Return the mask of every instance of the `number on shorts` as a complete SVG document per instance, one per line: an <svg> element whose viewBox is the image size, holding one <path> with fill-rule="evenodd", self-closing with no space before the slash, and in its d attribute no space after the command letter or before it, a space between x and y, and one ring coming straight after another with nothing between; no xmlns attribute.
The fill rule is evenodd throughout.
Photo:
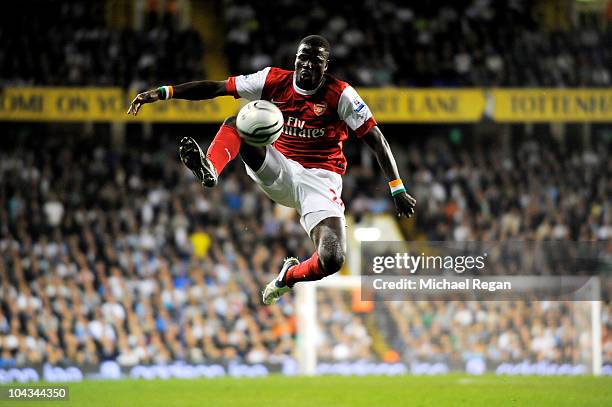
<svg viewBox="0 0 612 407"><path fill-rule="evenodd" d="M332 198L331 200L343 208L344 206L344 204L341 198L337 196L337 194L335 190L331 188L329 188L329 190L332 194Z"/></svg>

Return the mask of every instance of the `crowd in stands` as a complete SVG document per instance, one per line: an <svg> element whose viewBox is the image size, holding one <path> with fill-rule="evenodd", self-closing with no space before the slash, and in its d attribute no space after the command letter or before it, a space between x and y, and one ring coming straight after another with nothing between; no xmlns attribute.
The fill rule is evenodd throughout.
<svg viewBox="0 0 612 407"><path fill-rule="evenodd" d="M525 301L419 302L396 301L384 303L386 312L391 316L395 330L388 336L390 344L400 352L402 360L417 360L461 365L472 358L481 358L494 365L502 363L543 362L562 364L583 364L587 366L591 356L590 318L589 307L579 302L541 301L529 302ZM610 362L612 356L612 342L608 336L603 360ZM609 306L606 312L612 311Z"/></svg>
<svg viewBox="0 0 612 407"><path fill-rule="evenodd" d="M216 189L204 191L177 159L176 137L158 129L151 139L135 131L120 145L94 125L92 134L43 126L11 125L0 139L0 368L48 363L55 365L95 365L104 360L116 360L123 366L179 360L197 364L233 360L274 363L295 355L294 297L286 296L275 306L263 307L260 292L288 253L306 259L314 248L292 212L275 205L257 190L238 162L231 165ZM291 68L297 41L307 33L321 33L332 42L331 73L359 86L611 86L612 34L604 25L573 22L566 14L549 26L534 6L542 2L469 0L443 2L445 6L394 1L336 2L281 0L271 14L268 1L223 1L227 56L231 73L248 73L269 65ZM434 241L495 240L583 240L612 241L612 169L610 141L601 136L589 147L577 147L542 134L537 137L516 137L509 144L451 141L439 135L399 144L399 138L389 137L404 180L419 204L410 237ZM458 361L478 354L490 361L534 361L577 362L585 360L584 313L568 302L409 302L376 304L376 322L351 311L350 303L340 292L319 292L319 329L316 343L323 361L380 360L379 343L397 352L400 361ZM0 86L114 86L143 89L159 83L176 83L204 77L202 39L194 29L178 30L169 19L149 19L141 31L107 26L104 1L16 2L15 7L38 7L37 13L14 13L0 25ZM351 140L345 146L351 168L344 179L343 198L350 216L393 212L393 204L374 159ZM612 305L608 297L603 309L605 362L612 363Z"/></svg>
<svg viewBox="0 0 612 407"><path fill-rule="evenodd" d="M202 78L205 74L202 63L204 48L200 35L194 29L178 30L169 15L159 18L152 14L141 31L130 28L109 27L105 21L107 2L99 0L52 0L13 2L15 8L0 26L0 41L4 44L0 48L0 86L117 86L125 88L142 89L161 83L179 83ZM36 8L33 14L28 8Z"/></svg>
<svg viewBox="0 0 612 407"><path fill-rule="evenodd" d="M249 362L278 362L294 354L295 325L292 295L283 298L277 306L263 307L259 290L277 273L283 257L289 254L307 259L313 247L293 213L275 205L257 190L237 161L223 174L218 188L204 191L177 159L175 135L157 134L150 139L133 132L123 145L113 145L108 135L53 134L43 126L27 130L19 137L0 140L0 367L41 363L86 365L113 359L126 366L182 360L192 363L234 360ZM403 175L419 203L415 222L419 231L431 240L500 239L594 239L610 241L612 230L612 178L608 144L588 149L565 149L551 139L526 139L507 151L499 143L482 145L474 151L466 142L451 147L441 137L432 137L426 143L392 144ZM492 360L577 360L572 340L580 339L571 303L406 303L385 305L397 331L385 340L405 361L461 359L466 352L483 354ZM319 351L325 360L375 360L373 324L366 324L336 292L320 295ZM377 213L394 210L384 181L373 162L359 158L361 151L348 149L350 165L343 196L349 214ZM606 361L612 361L612 305L604 305Z"/></svg>
<svg viewBox="0 0 612 407"><path fill-rule="evenodd" d="M230 1L225 9L226 49L232 72L251 72L266 66L292 67L297 43L304 33L321 33L332 45L330 72L354 85L365 86L539 86L546 87L587 86L609 86L612 82L612 32L595 18L575 22L568 7L571 2L469 0L424 2L406 2L395 0L352 2L338 2L285 0L277 3L272 14L266 1Z"/></svg>
<svg viewBox="0 0 612 407"><path fill-rule="evenodd" d="M285 0L275 3L272 14L268 0L220 2L218 18L224 18L226 55L230 74L250 73L267 66L292 67L297 43L305 34L320 33L332 43L331 73L357 86L530 86L553 87L587 86L606 87L612 83L612 33L603 15L599 18L577 19L573 17L568 2L471 0L407 3L395 0L354 2L338 2ZM117 86L142 89L162 83L177 83L204 78L206 74L202 61L204 49L200 34L193 29L179 30L168 13L154 14L140 30L108 26L105 20L107 2L54 0L46 2L24 2L17 4L25 11L12 14L0 27L0 85ZM26 7L37 7L37 13L25 12Z"/></svg>
<svg viewBox="0 0 612 407"><path fill-rule="evenodd" d="M573 150L569 147L532 138L516 144L508 149L475 145L465 148L433 139L423 151L411 149L406 160L412 168L410 172L414 178L413 191L417 200L423 203L418 221L430 241L460 240L557 240L606 241L612 239L612 208L609 203L612 192L612 164L609 159L610 147L603 139L589 150Z"/></svg>

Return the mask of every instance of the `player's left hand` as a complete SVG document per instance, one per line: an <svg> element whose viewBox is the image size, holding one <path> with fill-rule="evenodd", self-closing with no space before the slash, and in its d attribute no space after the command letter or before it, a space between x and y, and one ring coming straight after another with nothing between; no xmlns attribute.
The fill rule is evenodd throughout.
<svg viewBox="0 0 612 407"><path fill-rule="evenodd" d="M410 195L406 192L401 192L403 193L398 194L393 197L397 212L397 216L400 217L404 215L409 218L413 216L415 211L416 200Z"/></svg>
<svg viewBox="0 0 612 407"><path fill-rule="evenodd" d="M138 94L132 102L126 114L133 114L135 117L138 113L138 112L143 104L151 103L159 100L159 93L158 89L154 89Z"/></svg>

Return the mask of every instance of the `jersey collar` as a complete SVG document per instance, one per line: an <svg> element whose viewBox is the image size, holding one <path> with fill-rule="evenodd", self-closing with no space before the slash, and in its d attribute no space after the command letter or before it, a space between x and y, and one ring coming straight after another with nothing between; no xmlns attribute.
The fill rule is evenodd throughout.
<svg viewBox="0 0 612 407"><path fill-rule="evenodd" d="M293 87L295 92L301 95L312 95L316 93L321 87L325 81L325 76L323 76L319 84L315 89L311 90L306 90L301 88L297 85L296 80L295 72L294 71L293 78Z"/></svg>

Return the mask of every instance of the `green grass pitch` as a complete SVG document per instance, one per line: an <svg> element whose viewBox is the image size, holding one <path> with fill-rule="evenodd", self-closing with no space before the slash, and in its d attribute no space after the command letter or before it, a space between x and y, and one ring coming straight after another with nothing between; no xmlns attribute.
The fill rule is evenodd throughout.
<svg viewBox="0 0 612 407"><path fill-rule="evenodd" d="M441 376L407 376L385 377L380 376L348 377L329 376L315 377L290 377L272 376L265 378L230 378L179 380L155 380L89 381L68 384L70 400L66 401L50 402L0 401L0 406L9 405L21 407L32 406L136 407L209 406L255 407L262 406L295 407L311 407L344 406L348 407L433 406L499 407L506 406L608 406L612 406L612 377L517 377L486 375L478 377L452 374Z"/></svg>

